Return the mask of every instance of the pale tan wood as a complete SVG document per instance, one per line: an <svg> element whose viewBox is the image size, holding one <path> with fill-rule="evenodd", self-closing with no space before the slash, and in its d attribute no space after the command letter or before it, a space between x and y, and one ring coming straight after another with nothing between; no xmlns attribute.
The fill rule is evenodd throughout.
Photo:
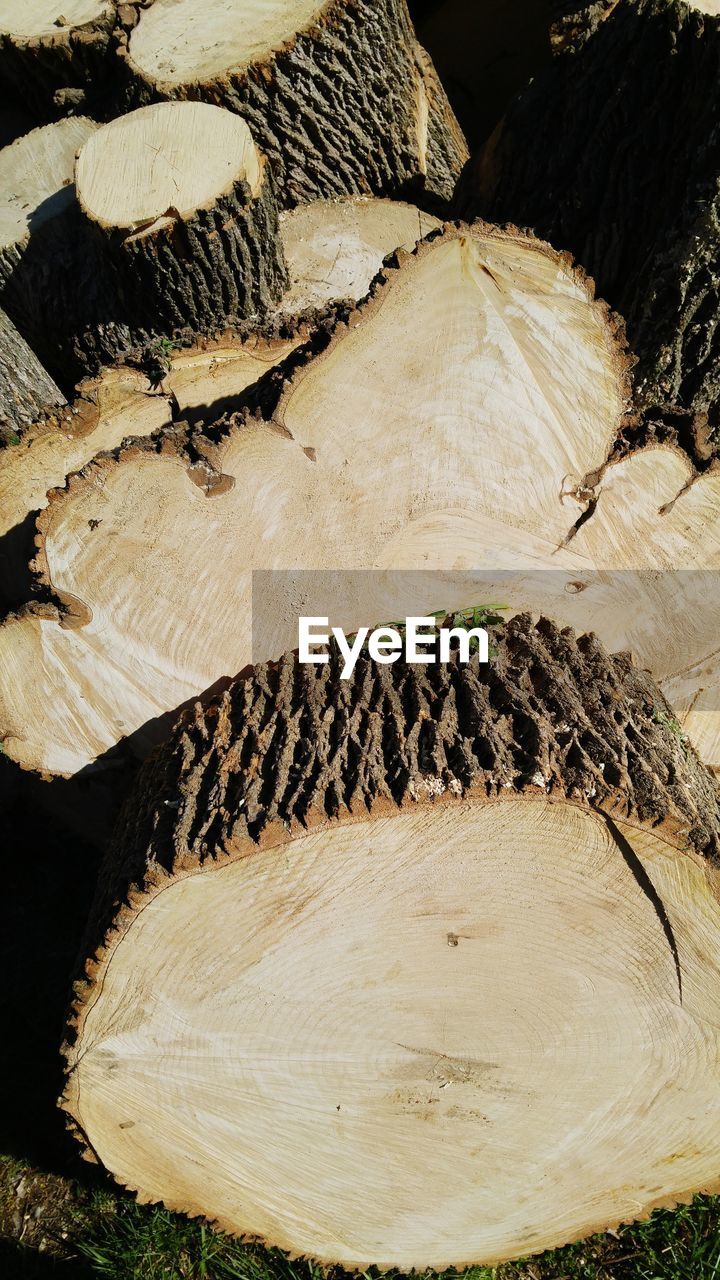
<svg viewBox="0 0 720 1280"><path fill-rule="evenodd" d="M42 225L68 208L75 199L73 180L76 153L98 127L95 122L84 117L72 117L33 130L0 151L0 256L12 249L20 249Z"/></svg>
<svg viewBox="0 0 720 1280"><path fill-rule="evenodd" d="M0 537L22 521L32 510L45 508L48 489L64 485L68 475L86 465L96 454L116 448L126 436L149 435L170 420L170 408L166 396L148 394L148 380L138 372L129 369L109 370L96 382L83 385L81 398L61 414L38 425L23 436L22 447L0 453Z"/></svg>
<svg viewBox="0 0 720 1280"><path fill-rule="evenodd" d="M174 86L190 81L210 79L228 70L261 60L293 38L297 32L309 27L327 6L323 0L187 0L155 0L133 32L130 45L134 62L149 81Z"/></svg>
<svg viewBox="0 0 720 1280"><path fill-rule="evenodd" d="M280 220L281 232L291 285L277 308L285 312L301 311L343 298L359 301L367 291L384 258L398 248L409 251L432 230L442 226L438 219L406 203L369 197L351 197L346 199L314 201L283 213Z"/></svg>
<svg viewBox="0 0 720 1280"><path fill-rule="evenodd" d="M102 226L130 230L155 222L172 209L174 217L186 217L200 209L211 206L240 179L247 183L253 196L257 196L263 179L260 157L247 124L237 115L205 103L159 103L111 121L87 140L78 157L75 174L78 200L88 217Z"/></svg>
<svg viewBox="0 0 720 1280"><path fill-rule="evenodd" d="M47 37L58 36L67 31L105 18L111 14L114 6L106 0L61 0L4 0L0 0L0 33L8 34L21 41L35 41Z"/></svg>
<svg viewBox="0 0 720 1280"><path fill-rule="evenodd" d="M65 1102L119 1180L155 1199L329 1263L409 1270L499 1262L630 1220L716 1184L720 1089L720 992L714 979L720 936L718 872L635 823L615 822L626 851L603 819L575 804L539 797L441 804L330 827L167 882L160 874L141 904L138 898L100 959ZM657 906L638 878L638 865L659 898L673 947Z"/></svg>
<svg viewBox="0 0 720 1280"><path fill-rule="evenodd" d="M285 390L271 424L236 425L208 456L222 480L207 497L205 480L179 456L129 452L118 464L101 462L49 509L43 528L44 577L66 604L65 623L26 617L0 630L0 720L7 753L27 766L71 774L129 734L138 750L146 749L141 727L250 661L249 598L252 568L460 568L546 566L587 504L582 478L602 465L625 409L625 359L602 307L592 302L588 286L559 256L524 235L478 226L473 232L449 230L389 273L387 284L320 357L300 367ZM294 611L286 608L274 639L282 653ZM456 574L449 606L464 604ZM31 692L19 674L31 666L35 674ZM547 368L572 372L568 380L548 378ZM103 521L90 536L88 521Z"/></svg>
<svg viewBox="0 0 720 1280"><path fill-rule="evenodd" d="M300 331L294 339L271 341L253 337L243 342L231 334L193 349L170 352L168 374L154 393L144 375L130 368L106 369L99 378L80 386L78 402L61 417L24 434L22 451L0 453L0 536L24 520L30 511L45 508L48 490L63 486L68 475L83 468L98 454L116 449L126 437L149 436L172 417L171 395L180 413L206 405L210 408L220 400L231 401L298 345L305 335ZM357 301L366 293L385 256L399 246L411 250L418 240L441 223L407 203L351 196L345 200L311 202L281 216L280 228L291 284L276 310L292 328L300 314L342 299Z"/></svg>

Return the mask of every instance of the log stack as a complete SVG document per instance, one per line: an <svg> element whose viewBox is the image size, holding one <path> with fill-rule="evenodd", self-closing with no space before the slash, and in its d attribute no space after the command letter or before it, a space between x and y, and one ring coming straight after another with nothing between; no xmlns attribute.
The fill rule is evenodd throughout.
<svg viewBox="0 0 720 1280"><path fill-rule="evenodd" d="M8 3L0 16L0 82L19 85L37 124L0 153L0 744L30 825L59 806L105 853L66 1024L64 1110L85 1151L140 1196L331 1265L404 1269L489 1264L559 1244L712 1188L719 1164L717 963L720 950L720 598L716 238L718 5L661 0L553 6L553 57L509 106L489 73L483 99L505 119L472 162L440 77L401 0L166 0L118 6L69 1L63 13ZM344 632L436 613L491 620L489 662L438 653L427 667L364 652L346 681L335 650L317 667L298 658L298 617L327 612ZM469 7L453 1L426 10L426 29L464 32Z"/></svg>

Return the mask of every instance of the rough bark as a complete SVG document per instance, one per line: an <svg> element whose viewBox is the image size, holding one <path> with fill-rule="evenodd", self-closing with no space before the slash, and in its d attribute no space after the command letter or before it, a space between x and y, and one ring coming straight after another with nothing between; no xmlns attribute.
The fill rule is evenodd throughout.
<svg viewBox="0 0 720 1280"><path fill-rule="evenodd" d="M22 431L52 410L64 405L66 399L7 316L0 310L0 444L19 445Z"/></svg>
<svg viewBox="0 0 720 1280"><path fill-rule="evenodd" d="M711 980L720 944L718 898L720 795L711 777L670 726L670 711L652 680L622 655L609 656L595 638L521 616L495 631L491 663L380 666L364 656L346 682L336 654L324 668L304 667L292 656L257 668L206 709L197 706L182 719L166 747L146 765L101 871L66 1040L67 1081L62 1103L84 1148L144 1201L156 1200L328 1265L412 1269L491 1263L617 1223L714 1185L717 1139L717 995ZM547 1180L531 1212L516 1203L529 1166ZM450 1157L440 1168L427 1156L441 1147ZM657 1091L651 1115L646 1103L648 1075Z"/></svg>
<svg viewBox="0 0 720 1280"><path fill-rule="evenodd" d="M37 20L37 29L33 30L32 6L13 1L4 17L9 29L0 32L0 88L23 101L38 119L48 119L85 104L88 91L106 79L111 53L111 36L115 19L115 4L98 0L97 4L68 5L70 16L64 19L59 6L56 20ZM80 9L78 22L73 19L73 10Z"/></svg>
<svg viewBox="0 0 720 1280"><path fill-rule="evenodd" d="M40 314L33 317L33 332L42 324L43 351L51 348L54 361L76 380L133 350L184 335L216 332L264 313L279 299L287 283L272 182L243 122L213 106L183 103L148 107L105 126L86 139L77 159L77 191L73 188L66 223L53 228L53 236L31 244L34 253L23 255L17 282L11 281L14 297L20 292ZM228 131L228 153L219 178L216 167L204 186L207 152L213 136L222 136ZM129 193L142 214L132 221L113 220L113 196L120 203ZM38 307L38 276L48 272L54 288L50 305ZM92 202L98 192L99 210ZM65 239L58 246L58 230Z"/></svg>
<svg viewBox="0 0 720 1280"><path fill-rule="evenodd" d="M576 0L556 0L551 6L551 16L550 39L553 52L560 53L568 49L579 49L598 28L619 0L592 0L588 3L580 3Z"/></svg>
<svg viewBox="0 0 720 1280"><path fill-rule="evenodd" d="M236 681L206 709L199 703L181 718L169 742L147 762L116 829L114 846L104 866L90 930L99 943L111 925L117 904L158 869L171 876L208 861L294 837L318 822L362 817L383 801L398 807L473 792L487 799L535 787L670 832L678 847L691 847L720 865L720 794L708 771L667 725L673 714L649 673L636 670L626 654L610 656L593 634L579 637L546 619L534 624L528 615L519 615L492 633L497 652L488 665L439 662L426 668L401 662L382 667L363 654L349 680L339 678L343 663L337 651L325 666L300 665L295 654L255 669L251 677Z"/></svg>
<svg viewBox="0 0 720 1280"><path fill-rule="evenodd" d="M188 68L186 75L163 80L160 68L145 70L147 41L163 51L164 66L172 65L174 44L165 49L164 22L170 14L178 31L177 11L162 1L139 13L139 21L120 50L127 67L127 101L132 105L167 98L192 98L220 103L244 116L273 167L281 201L285 206L326 196L360 193L396 196L401 193L446 207L467 153L461 133L443 93L432 93L431 145L426 148L424 123L426 66L419 56L405 0L325 0L305 28L288 32L277 47L246 58L240 53L208 74ZM179 17L190 25L199 6L196 0L185 0ZM191 24L182 34L190 41ZM209 12L203 7L203 23Z"/></svg>
<svg viewBox="0 0 720 1280"><path fill-rule="evenodd" d="M720 17L678 0L642 0L617 4L583 48L560 55L511 106L501 127L470 169L460 202L478 214L525 223L560 247L568 248L595 278L598 291L626 317L630 341L639 358L636 383L644 406L673 405L709 415L717 428L720 402L717 256L720 239L717 190L720 173Z"/></svg>

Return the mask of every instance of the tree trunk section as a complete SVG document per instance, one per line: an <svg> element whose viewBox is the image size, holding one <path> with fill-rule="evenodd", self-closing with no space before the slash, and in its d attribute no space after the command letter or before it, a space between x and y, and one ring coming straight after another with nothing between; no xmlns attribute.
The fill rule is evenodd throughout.
<svg viewBox="0 0 720 1280"><path fill-rule="evenodd" d="M0 445L20 445L22 431L31 424L65 403L64 396L5 313L0 310Z"/></svg>
<svg viewBox="0 0 720 1280"><path fill-rule="evenodd" d="M410 195L446 206L468 152L443 92L432 92L431 146L425 146L426 70L418 58L413 29L404 0L308 0L295 5L280 4L268 15L236 0L230 7L221 0L160 0L141 12L124 50L130 105L166 98L192 98L220 103L245 117L261 150L270 158L283 206L341 194Z"/></svg>
<svg viewBox="0 0 720 1280"><path fill-rule="evenodd" d="M585 279L546 246L522 234L481 226L448 228L388 265L366 299L291 356L250 403L201 432L178 430L152 441L130 443L114 458L100 458L54 496L39 522L38 586L59 604L57 619L19 618L0 630L0 727L7 754L31 767L70 775L127 738L127 747L144 755L160 719L251 660L250 598L253 569L440 569L496 563L493 547L506 545L509 568L560 567L555 554L590 503L585 477L603 467L627 410L627 363L614 322ZM360 625L389 604L359 593L350 620ZM103 688L103 706L79 728L74 709L80 697L94 703L94 689ZM548 354L570 380L557 390L545 374ZM420 608L437 608L437 586L430 573ZM285 634L263 657L282 652L295 642ZM29 664L37 672L31 687L20 675ZM534 496L519 510L518 490ZM132 618L143 615L141 635ZM78 536L92 522L92 537ZM458 595L468 587L459 574Z"/></svg>
<svg viewBox="0 0 720 1280"><path fill-rule="evenodd" d="M101 295L96 301L96 314L79 342L104 357L157 336L170 338L181 328L200 334L263 315L282 296L287 280L273 187L265 164L244 121L226 110L202 103L182 102L148 106L104 126L80 151L76 172L77 199L108 263Z"/></svg>
<svg viewBox="0 0 720 1280"><path fill-rule="evenodd" d="M582 48L557 57L514 103L500 128L471 167L460 201L464 211L527 225L559 247L569 249L595 279L599 291L626 319L630 341L640 360L635 377L643 406L668 405L708 414L716 431L720 422L720 328L716 323L719 301L716 261L720 247L720 206L717 191L720 174L720 16L713 2L686 4L676 0L641 0L615 6Z"/></svg>
<svg viewBox="0 0 720 1280"><path fill-rule="evenodd" d="M65 1108L88 1151L137 1194L328 1265L407 1270L496 1263L640 1216L716 1184L720 1111L717 968L720 945L718 792L711 777L662 721L667 708L651 679L595 640L520 616L498 631L491 663L381 666L364 656L347 682L336 659L317 669L287 658L235 683L206 711L196 706L142 775L103 868L68 1033Z"/></svg>
<svg viewBox="0 0 720 1280"><path fill-rule="evenodd" d="M84 102L87 90L107 76L116 6L103 0L64 0L61 5L10 0L3 8L2 25L0 32L0 89L11 96L17 95L39 119L62 114L67 105L76 106Z"/></svg>

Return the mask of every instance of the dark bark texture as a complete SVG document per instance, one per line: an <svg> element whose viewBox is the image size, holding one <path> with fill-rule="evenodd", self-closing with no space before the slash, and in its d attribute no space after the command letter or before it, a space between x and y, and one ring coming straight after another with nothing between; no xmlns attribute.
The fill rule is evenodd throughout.
<svg viewBox="0 0 720 1280"><path fill-rule="evenodd" d="M267 172L260 195L254 200L244 181L209 208L149 234L129 239L113 228L106 233L86 218L75 200L24 242L5 251L0 260L0 300L18 328L68 394L77 381L133 351L153 346L159 338L220 331L253 316L261 316L281 297L288 283L274 193Z"/></svg>
<svg viewBox="0 0 720 1280"><path fill-rule="evenodd" d="M302 666L293 654L237 680L209 708L198 704L179 721L170 741L147 762L121 817L101 874L85 955L99 945L131 888L142 888L147 876L195 867L226 854L298 835L319 821L362 819L379 803L384 810L468 795L493 799L535 789L650 827L662 824L679 848L692 848L716 862L720 861L720 794L713 778L673 726L672 714L649 674L634 669L627 655L609 656L596 638L520 615L492 632L496 653L489 664L459 664L456 652L449 664L380 666L362 655L350 680L340 680L341 662L336 654L326 666Z"/></svg>
<svg viewBox="0 0 720 1280"><path fill-rule="evenodd" d="M562 52L570 48L579 49L595 31L618 0L591 0L585 3L580 0L556 0L551 6L550 42L554 52Z"/></svg>
<svg viewBox="0 0 720 1280"><path fill-rule="evenodd" d="M42 419L46 411L58 408L66 402L64 396L5 313L0 310L0 444L17 445L19 436L24 428Z"/></svg>
<svg viewBox="0 0 720 1280"><path fill-rule="evenodd" d="M102 82L110 62L114 16L111 11L105 18L73 28L59 28L56 34L24 42L0 31L0 93L19 98L38 119L48 120L67 113L68 106L74 108L84 103L88 90L103 88ZM58 14L62 7L59 0Z"/></svg>
<svg viewBox="0 0 720 1280"><path fill-rule="evenodd" d="M720 422L720 18L705 15L678 0L620 0L582 48L560 54L512 105L499 132L467 173L457 202L467 212L526 225L561 249L569 249L595 280L599 294L626 318L630 343L638 357L636 379L641 407L672 406L708 414L714 430Z"/></svg>
<svg viewBox="0 0 720 1280"><path fill-rule="evenodd" d="M117 229L94 228L100 244L99 256L107 259L101 290L95 300L92 320L78 337L76 348L86 368L161 336L168 336L185 327L197 333L226 328L254 315L262 316L282 295L288 284L274 192L267 172L260 192L256 199L243 179L209 208L145 233L127 236Z"/></svg>
<svg viewBox="0 0 720 1280"><path fill-rule="evenodd" d="M448 111L454 126L442 143L435 136L430 153L431 166L425 174L418 142L418 118L422 76L417 64L415 36L405 0L331 0L316 23L266 60L236 71L231 70L208 82L174 86L150 83L133 61L132 31L120 51L126 62L125 110L166 98L190 98L217 103L244 116L260 149L270 158L283 208L320 197L362 193L413 198L443 208L451 197L463 161L455 155L461 131L447 103L433 124L434 135L445 131Z"/></svg>

